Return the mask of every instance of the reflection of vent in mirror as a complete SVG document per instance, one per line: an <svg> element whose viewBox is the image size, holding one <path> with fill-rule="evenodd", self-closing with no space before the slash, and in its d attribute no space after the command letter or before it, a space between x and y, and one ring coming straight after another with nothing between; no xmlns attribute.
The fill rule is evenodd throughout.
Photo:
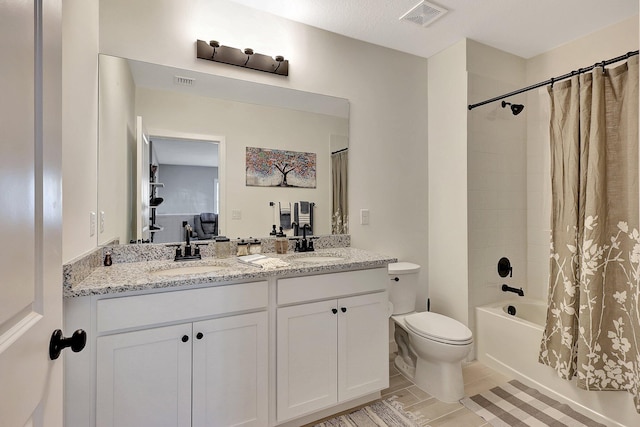
<svg viewBox="0 0 640 427"><path fill-rule="evenodd" d="M187 86L193 86L195 83L195 79L187 77L177 76L178 75L174 76L174 84L178 85Z"/></svg>
<svg viewBox="0 0 640 427"><path fill-rule="evenodd" d="M412 22L425 27L441 17L448 12L446 9L426 1L422 1L398 19Z"/></svg>

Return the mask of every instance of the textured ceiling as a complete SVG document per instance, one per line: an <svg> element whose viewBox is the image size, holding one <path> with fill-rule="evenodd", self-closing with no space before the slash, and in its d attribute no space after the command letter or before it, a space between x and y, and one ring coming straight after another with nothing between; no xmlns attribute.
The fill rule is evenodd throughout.
<svg viewBox="0 0 640 427"><path fill-rule="evenodd" d="M398 19L416 5L419 0L231 0L238 3L295 21L353 38L423 57L429 57L463 38L469 38L519 56L529 58L638 14L638 0L436 0L431 2L450 11L426 28Z"/></svg>

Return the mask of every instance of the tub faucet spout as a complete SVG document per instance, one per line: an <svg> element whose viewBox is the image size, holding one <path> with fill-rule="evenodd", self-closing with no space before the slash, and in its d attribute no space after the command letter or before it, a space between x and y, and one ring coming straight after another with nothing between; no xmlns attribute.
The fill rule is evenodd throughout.
<svg viewBox="0 0 640 427"><path fill-rule="evenodd" d="M520 296L524 296L524 292L522 288L519 288L519 289L511 287L505 284L503 284L501 289L502 289L503 292L512 292L517 294Z"/></svg>

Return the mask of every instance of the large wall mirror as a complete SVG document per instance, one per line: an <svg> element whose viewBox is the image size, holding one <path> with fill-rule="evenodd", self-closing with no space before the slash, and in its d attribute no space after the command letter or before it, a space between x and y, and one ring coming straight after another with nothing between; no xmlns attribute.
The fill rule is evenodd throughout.
<svg viewBox="0 0 640 427"><path fill-rule="evenodd" d="M334 200L340 196L334 189L336 153L348 152L349 102L344 99L228 78L105 55L99 55L98 245L103 245L117 240L121 243L150 240L156 243L183 241L185 221L194 227L198 219L215 219L215 233L234 238L262 237L268 235L274 224L279 226L287 207L312 209L314 235L331 234L335 229ZM310 153L315 157L315 186L309 187L248 185L247 148L259 149L265 152Z"/></svg>

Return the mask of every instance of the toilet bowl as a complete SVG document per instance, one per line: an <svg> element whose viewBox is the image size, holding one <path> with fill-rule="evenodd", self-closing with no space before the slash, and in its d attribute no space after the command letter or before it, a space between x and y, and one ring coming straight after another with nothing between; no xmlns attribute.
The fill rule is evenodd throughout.
<svg viewBox="0 0 640 427"><path fill-rule="evenodd" d="M472 333L465 325L452 318L432 312L415 312L415 298L420 266L411 263L401 262L389 265L390 286L389 293L390 302L393 307L391 316L396 326L394 338L398 346L398 354L394 362L397 369L422 389L443 402L456 402L464 396L464 385L462 375L462 362L470 353L473 343Z"/></svg>

